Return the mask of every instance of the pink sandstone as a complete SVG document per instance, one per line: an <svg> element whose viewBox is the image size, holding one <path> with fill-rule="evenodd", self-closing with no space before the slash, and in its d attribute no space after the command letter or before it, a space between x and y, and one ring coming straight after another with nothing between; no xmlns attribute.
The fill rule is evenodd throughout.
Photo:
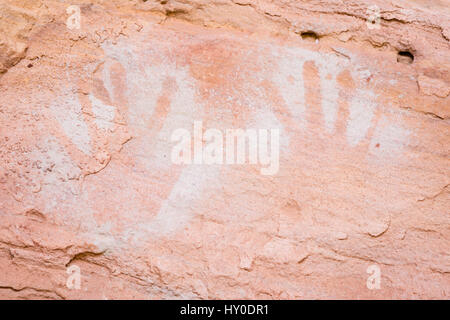
<svg viewBox="0 0 450 320"><path fill-rule="evenodd" d="M449 299L450 293L450 0L382 0L292 0L110 0L106 1L6 0L0 6L0 298L5 299L379 299ZM194 121L202 121L207 128L276 128L280 130L279 172L271 176L260 175L259 165L178 165L171 163L171 133L178 128L191 129ZM375 265L381 270L380 289L372 290L367 287L368 267ZM80 267L81 285L79 290L67 287L67 267ZM68 29L68 6L79 5L81 16L80 29ZM380 28L370 28L368 8L376 4L380 10Z"/></svg>

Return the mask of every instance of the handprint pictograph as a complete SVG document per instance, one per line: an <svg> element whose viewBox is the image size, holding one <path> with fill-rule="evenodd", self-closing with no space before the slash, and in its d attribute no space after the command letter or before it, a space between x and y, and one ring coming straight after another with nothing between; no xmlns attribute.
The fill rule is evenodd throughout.
<svg viewBox="0 0 450 320"><path fill-rule="evenodd" d="M70 155L84 171L83 189L79 195L85 201L87 209L93 203L102 210L93 213L96 227L127 240L172 234L184 230L195 217L200 207L217 208L217 203L228 197L230 188L243 173L251 181L268 187L252 166L232 167L190 165L186 167L170 163L171 133L178 128L191 128L195 120L202 120L204 125L216 128L280 128L282 142L280 176L268 179L292 192L278 191L296 202L304 202L311 220L327 220L327 216L332 215L375 236L383 233L389 225L389 214L383 213L383 206L375 206L367 213L348 218L344 208L326 209L327 197L340 197L346 202L346 185L360 184L363 191L370 179L364 171L374 163L392 161L401 151L402 144L408 137L408 131L387 122L370 84L370 71L353 67L348 60L330 53L321 53L298 47L294 48L254 42L243 49L240 43L225 38L220 41L206 37L175 45L152 39L144 49L128 42L103 44L105 59L96 65L90 77L76 81L76 94L69 105L80 105L75 113L53 109L57 122L53 133L63 144ZM305 177L303 182L291 188L290 172ZM253 215L260 217L269 213L256 205ZM364 191L355 195L363 202L374 200L364 198ZM322 172L317 178L309 175L314 169ZM302 193L308 194L309 199L302 199ZM280 232L293 232L295 227ZM225 214L228 209L222 207L221 212ZM246 197L245 189L239 197ZM210 214L217 218L218 212Z"/></svg>

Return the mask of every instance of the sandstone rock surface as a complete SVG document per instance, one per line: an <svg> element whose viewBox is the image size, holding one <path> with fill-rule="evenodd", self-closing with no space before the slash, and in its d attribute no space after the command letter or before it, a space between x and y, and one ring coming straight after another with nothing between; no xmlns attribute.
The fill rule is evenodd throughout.
<svg viewBox="0 0 450 320"><path fill-rule="evenodd" d="M0 299L311 299L339 298L449 299L450 290L450 0L419 1L259 0L111 0L107 1L5 0L0 7ZM171 163L171 133L178 128L192 129L193 121L202 121L207 128L279 128L281 141L279 171L273 176L261 175L259 165L178 165ZM77 265L81 272L81 289L68 288L68 267ZM381 273L380 289L368 289L368 267L376 265ZM80 7L80 28L68 28L68 6ZM379 8L379 28L371 27L370 6Z"/></svg>

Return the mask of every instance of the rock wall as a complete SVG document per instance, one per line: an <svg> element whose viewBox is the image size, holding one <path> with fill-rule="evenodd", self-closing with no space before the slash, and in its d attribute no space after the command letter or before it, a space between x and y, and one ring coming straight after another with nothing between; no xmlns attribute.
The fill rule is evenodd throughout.
<svg viewBox="0 0 450 320"><path fill-rule="evenodd" d="M0 5L0 297L4 299L335 299L449 299L450 293L450 0L421 1L257 0L111 0L107 1L5 0ZM232 128L279 129L279 169L275 174L263 175L259 164L174 164L172 133L181 128L191 131L196 121L222 132ZM74 270L81 272L79 287L69 281ZM79 29L75 17L79 8Z"/></svg>

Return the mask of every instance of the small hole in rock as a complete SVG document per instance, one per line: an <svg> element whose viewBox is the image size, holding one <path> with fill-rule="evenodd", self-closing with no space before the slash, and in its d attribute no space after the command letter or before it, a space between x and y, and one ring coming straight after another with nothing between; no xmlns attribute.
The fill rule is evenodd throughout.
<svg viewBox="0 0 450 320"><path fill-rule="evenodd" d="M304 40L318 42L319 37L315 32L309 31L307 32L302 32L301 35L302 39Z"/></svg>
<svg viewBox="0 0 450 320"><path fill-rule="evenodd" d="M29 68L33 67L33 64L31 63L26 66Z"/></svg>
<svg viewBox="0 0 450 320"><path fill-rule="evenodd" d="M412 64L414 60L414 57L412 53L408 51L399 51L397 57L397 62L407 64Z"/></svg>

